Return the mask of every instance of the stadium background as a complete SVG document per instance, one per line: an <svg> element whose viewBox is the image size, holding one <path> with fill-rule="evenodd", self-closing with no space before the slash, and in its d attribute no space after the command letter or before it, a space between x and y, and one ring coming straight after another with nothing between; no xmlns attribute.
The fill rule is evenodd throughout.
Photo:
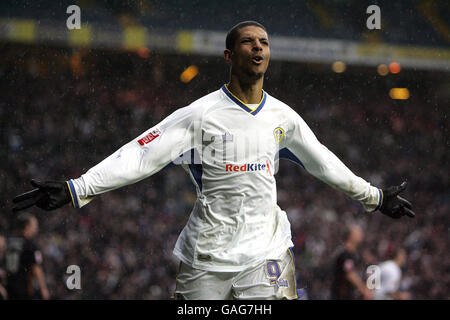
<svg viewBox="0 0 450 320"><path fill-rule="evenodd" d="M220 55L226 30L241 20L257 20L266 26L272 41L272 60L265 81L265 90L295 108L311 127L321 141L340 157L354 172L381 187L398 184L406 177L410 183L404 196L413 201L417 218L394 221L379 214L365 215L361 206L317 180L290 162L282 162L277 177L279 205L287 211L292 227L298 286L305 287L309 299L329 299L331 257L342 243L342 234L346 225L356 221L364 227L365 241L359 252L363 259L358 269L363 277L366 266L386 260L397 245L406 248L409 256L403 275L402 288L410 290L413 299L448 299L450 282L448 248L449 239L448 148L448 113L450 91L449 4L445 1L260 1L256 3L199 1L87 1L4 1L0 5L0 235L8 236L12 225L11 197L29 188L29 179L63 179L76 177L175 110L218 88L228 80L228 68ZM181 168L173 167L137 184L102 195L78 212L69 206L47 213L35 208L28 210L38 217L41 226L37 241L42 251L47 282L53 299L170 299L173 293L178 265L172 254L174 244L187 219L195 199L195 189ZM70 291L65 287L66 267L72 264L81 266L82 289ZM66 7L76 3L81 9L82 30L69 31L66 27ZM382 30L366 29L366 7L376 3L381 7ZM406 95L390 90L397 87L409 89ZM393 69L392 61L400 64L400 71Z"/></svg>

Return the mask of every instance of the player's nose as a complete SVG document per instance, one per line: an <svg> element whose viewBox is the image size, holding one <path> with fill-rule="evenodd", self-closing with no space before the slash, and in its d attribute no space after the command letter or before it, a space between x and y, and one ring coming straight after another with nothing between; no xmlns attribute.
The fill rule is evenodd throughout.
<svg viewBox="0 0 450 320"><path fill-rule="evenodd" d="M255 40L253 43L253 50L257 51L261 51L263 49L262 46L261 42L259 40Z"/></svg>

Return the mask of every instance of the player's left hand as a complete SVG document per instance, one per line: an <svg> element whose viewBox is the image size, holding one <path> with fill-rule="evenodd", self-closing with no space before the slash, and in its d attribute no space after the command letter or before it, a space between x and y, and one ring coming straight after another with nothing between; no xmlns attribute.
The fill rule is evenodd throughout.
<svg viewBox="0 0 450 320"><path fill-rule="evenodd" d="M405 181L399 186L393 186L383 190L383 202L379 210L384 214L394 219L398 219L405 215L411 218L415 218L415 214L412 210L412 204L408 201L398 195L406 189L407 182Z"/></svg>
<svg viewBox="0 0 450 320"><path fill-rule="evenodd" d="M50 181L42 182L35 180L31 180L31 184L37 188L17 196L12 200L15 205L13 208L13 212L21 211L35 205L40 208L48 211L56 209L70 202L71 198L69 190L66 182L58 181Z"/></svg>

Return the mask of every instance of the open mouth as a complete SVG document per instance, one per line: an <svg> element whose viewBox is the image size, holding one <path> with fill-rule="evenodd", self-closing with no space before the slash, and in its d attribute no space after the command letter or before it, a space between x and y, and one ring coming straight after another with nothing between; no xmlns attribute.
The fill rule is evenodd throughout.
<svg viewBox="0 0 450 320"><path fill-rule="evenodd" d="M259 56L255 56L250 60L254 63L257 64L261 64L263 61L263 57Z"/></svg>

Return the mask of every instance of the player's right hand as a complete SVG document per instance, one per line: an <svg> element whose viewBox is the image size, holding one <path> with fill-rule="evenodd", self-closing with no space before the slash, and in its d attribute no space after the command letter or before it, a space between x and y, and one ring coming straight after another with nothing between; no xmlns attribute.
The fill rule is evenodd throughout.
<svg viewBox="0 0 450 320"><path fill-rule="evenodd" d="M21 194L13 199L14 206L12 210L16 212L26 209L34 205L46 211L57 209L70 202L71 198L67 183L60 181L49 181L43 182L35 180L31 180L31 184L36 188L32 190Z"/></svg>

